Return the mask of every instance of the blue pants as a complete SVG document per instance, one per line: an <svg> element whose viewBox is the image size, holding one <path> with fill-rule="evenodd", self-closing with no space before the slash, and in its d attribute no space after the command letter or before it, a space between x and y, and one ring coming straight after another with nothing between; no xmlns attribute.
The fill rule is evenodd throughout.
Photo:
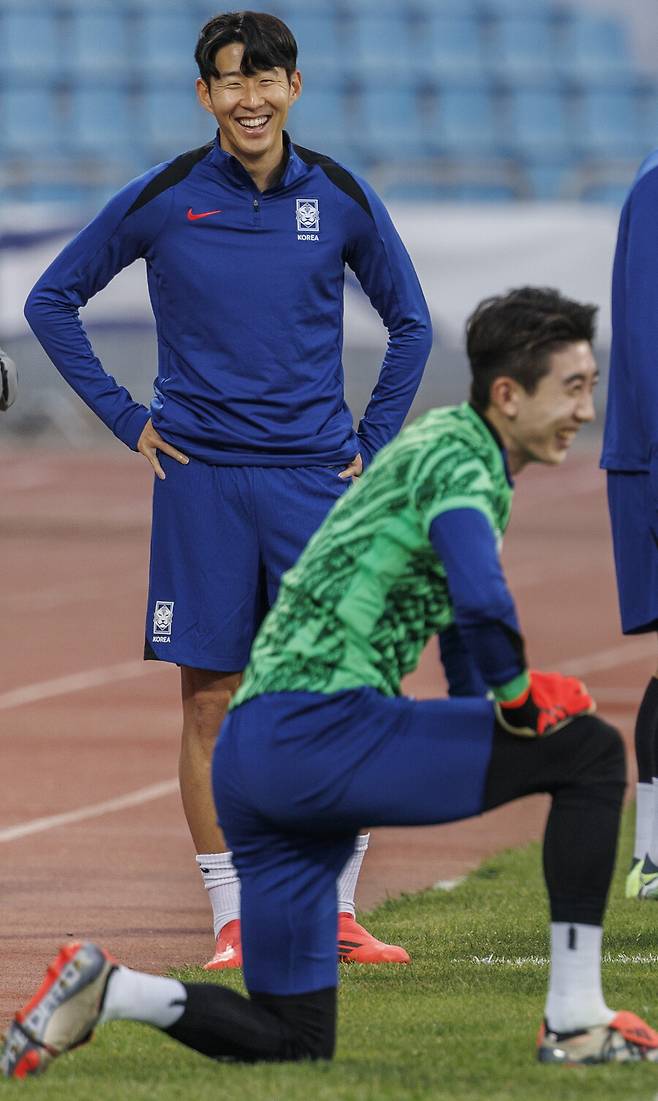
<svg viewBox="0 0 658 1101"><path fill-rule="evenodd" d="M622 629L626 635L658 630L658 529L648 472L607 471L608 501L612 533L615 565Z"/></svg>
<svg viewBox="0 0 658 1101"><path fill-rule="evenodd" d="M191 460L186 467L160 453L160 460L167 479L154 481L150 574L145 637L145 657L218 672L242 671L246 665L251 645L262 619L276 597L281 576L294 563L335 502L351 484L338 476L343 467L239 467L217 466Z"/></svg>
<svg viewBox="0 0 658 1101"><path fill-rule="evenodd" d="M465 818L481 812L494 728L493 706L484 699L415 701L408 698L386 698L370 687L326 696L313 693L283 693L260 696L233 710L223 725L213 759L213 786L219 821L229 843L242 885L241 907L245 981L250 992L291 995L325 989L337 982L336 928L337 924L336 879L352 851L356 834L363 825L423 825Z"/></svg>

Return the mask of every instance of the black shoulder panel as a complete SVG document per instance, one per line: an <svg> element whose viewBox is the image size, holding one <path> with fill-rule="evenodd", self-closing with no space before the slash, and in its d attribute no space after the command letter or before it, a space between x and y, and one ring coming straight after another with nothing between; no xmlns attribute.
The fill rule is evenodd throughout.
<svg viewBox="0 0 658 1101"><path fill-rule="evenodd" d="M363 190L354 178L346 169L339 165L329 157L323 154L309 150L293 143L296 154L308 165L319 165L332 182L337 187L357 202L372 219L372 211L368 200Z"/></svg>
<svg viewBox="0 0 658 1101"><path fill-rule="evenodd" d="M140 193L124 216L124 218L142 207L164 191L183 180L197 163L205 157L212 148L214 143L212 142L198 148L184 153L177 157L148 183Z"/></svg>

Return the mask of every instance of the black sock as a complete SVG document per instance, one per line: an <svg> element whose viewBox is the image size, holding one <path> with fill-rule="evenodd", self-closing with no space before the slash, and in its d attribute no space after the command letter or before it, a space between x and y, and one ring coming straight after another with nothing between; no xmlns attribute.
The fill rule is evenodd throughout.
<svg viewBox="0 0 658 1101"><path fill-rule="evenodd" d="M183 1016L165 1032L180 1042L212 1058L249 1062L260 1061L295 1061L303 1059L330 1059L334 1053L336 1017L336 988L330 988L301 995L281 996L266 994L254 994L248 998L216 984L186 984L187 1000Z"/></svg>
<svg viewBox="0 0 658 1101"><path fill-rule="evenodd" d="M527 794L546 791L554 797L544 837L544 871L550 902L552 921L601 925L614 864L621 806L625 784L625 755L620 736L615 729L594 716L583 716L556 733L542 738L526 739L496 729L485 791L485 808L489 809Z"/></svg>
<svg viewBox="0 0 658 1101"><path fill-rule="evenodd" d="M637 716L635 727L635 749L638 772L638 782L646 784L651 784L653 777L657 775L656 770L658 762L658 679L653 675L648 682Z"/></svg>

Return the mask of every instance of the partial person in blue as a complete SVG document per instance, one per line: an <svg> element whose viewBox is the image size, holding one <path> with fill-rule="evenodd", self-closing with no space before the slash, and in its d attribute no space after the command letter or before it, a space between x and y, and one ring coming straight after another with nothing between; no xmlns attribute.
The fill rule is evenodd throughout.
<svg viewBox="0 0 658 1101"><path fill-rule="evenodd" d="M601 466L607 471L608 498L622 630L627 635L658 631L658 152L654 152L642 165L622 209L612 279L612 346ZM636 792L636 825L633 855L626 882L626 895L630 898L658 900L658 670L649 680L636 718L635 743L638 777Z"/></svg>
<svg viewBox="0 0 658 1101"><path fill-rule="evenodd" d="M239 881L216 820L209 780L212 749L231 698L239 685L257 629L275 598L282 574L290 568L335 501L402 426L421 379L431 345L431 320L414 268L384 206L367 183L327 156L295 145L283 127L302 89L295 39L286 25L271 15L243 12L218 15L203 27L196 48L198 99L218 123L217 140L156 166L124 187L52 263L29 295L25 317L62 376L120 440L146 458L155 472L145 657L180 665L184 716L179 774L183 805L213 909L216 952L209 968L241 966ZM100 364L81 325L78 309L137 257L145 260L158 341L159 369L149 410L138 403ZM342 356L344 272L350 266L388 330L388 344L376 387L356 431L344 395ZM409 962L404 949L381 944L354 920L354 889L368 837L362 834L339 880L341 958L364 962Z"/></svg>

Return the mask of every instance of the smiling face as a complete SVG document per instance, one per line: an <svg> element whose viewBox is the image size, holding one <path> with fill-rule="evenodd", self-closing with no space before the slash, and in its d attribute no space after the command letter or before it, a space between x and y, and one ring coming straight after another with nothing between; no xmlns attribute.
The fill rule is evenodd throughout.
<svg viewBox="0 0 658 1101"><path fill-rule="evenodd" d="M282 134L290 106L298 97L301 91L301 74L295 70L289 80L285 68L276 67L247 76L240 71L245 45L235 42L218 49L214 61L219 78L211 77L209 86L201 79L197 79L197 93L202 106L216 118L220 132L220 142L222 149L236 157L250 171L260 168L271 172L279 165L283 156Z"/></svg>
<svg viewBox="0 0 658 1101"><path fill-rule="evenodd" d="M576 434L583 425L594 420L593 390L598 380L598 371L589 342L584 340L568 344L548 356L548 371L539 381L532 393L528 393L519 382L505 376L497 377L491 385L491 403L485 414L499 431L507 449L512 473L518 473L529 461L556 465L562 463Z"/></svg>

